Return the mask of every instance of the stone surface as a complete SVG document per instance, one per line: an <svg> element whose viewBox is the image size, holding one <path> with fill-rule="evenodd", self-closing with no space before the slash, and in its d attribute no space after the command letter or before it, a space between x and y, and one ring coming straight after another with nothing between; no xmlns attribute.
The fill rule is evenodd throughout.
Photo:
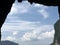
<svg viewBox="0 0 60 45"><path fill-rule="evenodd" d="M2 41L1 40L0 45L17 45L19 44L9 41Z"/></svg>
<svg viewBox="0 0 60 45"><path fill-rule="evenodd" d="M53 43L50 45L60 45L60 18L54 25L55 32L54 39Z"/></svg>

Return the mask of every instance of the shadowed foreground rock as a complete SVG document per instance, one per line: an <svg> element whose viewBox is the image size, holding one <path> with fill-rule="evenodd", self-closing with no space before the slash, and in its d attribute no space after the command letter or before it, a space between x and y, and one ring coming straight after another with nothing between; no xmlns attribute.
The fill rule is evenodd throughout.
<svg viewBox="0 0 60 45"><path fill-rule="evenodd" d="M17 45L19 44L9 41L2 41L1 40L0 45Z"/></svg>
<svg viewBox="0 0 60 45"><path fill-rule="evenodd" d="M60 45L60 18L54 25L55 33L54 38L55 36L54 41L51 45Z"/></svg>

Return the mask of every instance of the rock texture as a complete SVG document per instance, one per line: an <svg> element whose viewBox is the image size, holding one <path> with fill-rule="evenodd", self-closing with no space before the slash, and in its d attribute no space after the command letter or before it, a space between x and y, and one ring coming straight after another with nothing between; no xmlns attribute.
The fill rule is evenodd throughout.
<svg viewBox="0 0 60 45"><path fill-rule="evenodd" d="M54 25L55 32L54 39L53 43L50 45L60 45L60 18Z"/></svg>
<svg viewBox="0 0 60 45"><path fill-rule="evenodd" d="M1 40L0 45L17 45L19 44L9 41L2 41Z"/></svg>

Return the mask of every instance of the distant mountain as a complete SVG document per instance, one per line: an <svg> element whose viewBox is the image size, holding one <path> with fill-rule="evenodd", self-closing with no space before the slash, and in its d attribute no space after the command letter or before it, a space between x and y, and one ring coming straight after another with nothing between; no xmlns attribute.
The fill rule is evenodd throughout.
<svg viewBox="0 0 60 45"><path fill-rule="evenodd" d="M9 41L2 41L1 40L0 45L17 45L19 44Z"/></svg>

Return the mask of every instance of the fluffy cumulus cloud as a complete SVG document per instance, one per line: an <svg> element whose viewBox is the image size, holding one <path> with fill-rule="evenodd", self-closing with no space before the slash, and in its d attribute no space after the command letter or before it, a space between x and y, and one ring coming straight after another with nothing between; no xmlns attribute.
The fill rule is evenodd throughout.
<svg viewBox="0 0 60 45"><path fill-rule="evenodd" d="M44 18L48 18L49 16L48 12L46 10L40 9L42 10L38 10L38 11Z"/></svg>
<svg viewBox="0 0 60 45"><path fill-rule="evenodd" d="M38 39L42 39L49 38L53 38L54 36L54 30L50 31L48 33L48 31L43 33L39 35Z"/></svg>
<svg viewBox="0 0 60 45"><path fill-rule="evenodd" d="M54 36L53 36L54 35L54 30L52 29L51 25L45 25L45 26L41 26L40 28L37 28L37 29L36 28L33 31L30 32L27 32L19 39L23 41L30 41L30 40L41 40L41 39L45 39L48 38L49 39L49 38L53 38ZM46 27L47 26L47 27ZM49 27L50 27L50 28ZM41 28L42 28L42 29ZM51 28L51 29L50 28Z"/></svg>
<svg viewBox="0 0 60 45"><path fill-rule="evenodd" d="M48 18L49 16L49 14L46 10L48 7L41 4L34 4L35 7L39 7L40 9L38 11L44 18Z"/></svg>
<svg viewBox="0 0 60 45"><path fill-rule="evenodd" d="M28 32L26 33L25 33L21 39L23 41L28 41L32 39L36 38L36 32L29 32L31 33Z"/></svg>
<svg viewBox="0 0 60 45"><path fill-rule="evenodd" d="M18 38L18 40L23 41L27 41L40 40L45 39L49 39L54 37L54 30L52 26L53 25L45 25L41 26L40 27L38 26L34 27L34 29L30 31L25 32L22 36ZM18 31L12 31L12 35L10 36L6 36L5 39L2 40L9 40L13 41L17 39L16 35L19 36L18 33ZM29 28L31 28L30 26ZM20 34L21 34L21 33L20 32Z"/></svg>
<svg viewBox="0 0 60 45"><path fill-rule="evenodd" d="M26 0L24 3L24 1L21 3L14 3L11 9L10 15L11 14L20 14L18 13L22 14L27 13L30 6L30 5Z"/></svg>
<svg viewBox="0 0 60 45"><path fill-rule="evenodd" d="M14 14L23 14L31 12L32 14L32 9L37 8L38 9L39 7L39 10L34 10L37 11L36 14L37 12L45 18L48 18L49 17L49 13L45 10L49 7L45 6L41 5L42 4L37 4L33 3L31 6L29 2L28 4L28 1L24 1L21 3L14 3L11 9L10 15L11 13L11 15ZM34 11L33 10L33 12L34 12Z"/></svg>
<svg viewBox="0 0 60 45"><path fill-rule="evenodd" d="M16 36L16 35L19 36L18 33L19 31L23 30L24 31L28 31L26 32L22 35L22 37L17 38L21 40L22 41L23 41L35 40L35 39L39 40L47 38L53 38L54 33L53 29L54 30L52 25L42 25L41 22L32 22L21 20L20 20L15 23L12 22L15 22L11 20L11 23L5 23L2 28L2 34L4 31L11 32L12 32L12 35L9 37L10 36L6 36L6 39L10 38L9 39L13 40L13 39L11 36L13 36L15 41ZM29 31L30 29L30 33ZM15 36L15 37L14 37L14 36ZM11 38L12 38L12 39L11 39Z"/></svg>

